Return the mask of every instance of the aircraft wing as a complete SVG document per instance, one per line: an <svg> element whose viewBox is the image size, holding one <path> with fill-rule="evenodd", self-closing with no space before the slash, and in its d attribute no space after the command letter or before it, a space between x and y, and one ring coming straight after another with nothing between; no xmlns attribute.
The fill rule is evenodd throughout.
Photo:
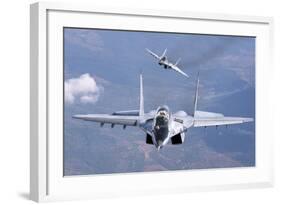
<svg viewBox="0 0 281 205"><path fill-rule="evenodd" d="M73 118L96 122L101 123L117 124L122 125L132 126L136 126L137 125L139 120L139 116L114 115L106 114L88 114L84 115L74 115Z"/></svg>
<svg viewBox="0 0 281 205"><path fill-rule="evenodd" d="M171 69L172 69L180 73L188 78L189 78L189 76L175 65L174 64L170 64Z"/></svg>
<svg viewBox="0 0 281 205"><path fill-rule="evenodd" d="M224 125L239 124L253 121L253 118L233 117L225 117L223 114L219 113L208 112L197 110L198 99L199 81L199 72L197 80L195 97L194 104L193 124L194 127L200 127L215 126Z"/></svg>
<svg viewBox="0 0 281 205"><path fill-rule="evenodd" d="M194 120L194 127L199 127L216 126L224 125L239 124L253 121L253 118L249 118L235 117L228 117L220 116L222 117L217 116L219 117L195 117Z"/></svg>
<svg viewBox="0 0 281 205"><path fill-rule="evenodd" d="M152 50L146 49L147 52L157 59L160 60L160 57L156 54L151 51Z"/></svg>

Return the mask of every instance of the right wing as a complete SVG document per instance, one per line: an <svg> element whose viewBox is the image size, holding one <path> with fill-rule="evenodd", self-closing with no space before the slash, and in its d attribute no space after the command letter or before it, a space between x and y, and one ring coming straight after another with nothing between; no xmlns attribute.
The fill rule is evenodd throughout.
<svg viewBox="0 0 281 205"><path fill-rule="evenodd" d="M172 69L180 73L188 78L190 77L175 65L173 64L168 65L172 68L170 69Z"/></svg>
<svg viewBox="0 0 281 205"><path fill-rule="evenodd" d="M193 124L194 127L198 127L217 126L222 125L239 124L253 121L253 118L233 117L226 117L222 114L221 113L217 113L201 111L197 110L198 97L199 83L199 72L198 74L196 88L195 98L194 103Z"/></svg>
<svg viewBox="0 0 281 205"><path fill-rule="evenodd" d="M137 125L139 120L139 116L133 116L119 115L101 114L88 114L84 115L74 115L73 118L96 122L104 124L103 123L115 124L131 126L135 126Z"/></svg>
<svg viewBox="0 0 281 205"><path fill-rule="evenodd" d="M145 50L154 57L159 60L161 59L158 55L152 52L151 50L147 49Z"/></svg>
<svg viewBox="0 0 281 205"><path fill-rule="evenodd" d="M195 112L194 121L194 127L198 127L217 126L224 125L239 124L253 121L253 118L234 117L226 117L222 114L218 113L205 112L201 111L197 111Z"/></svg>

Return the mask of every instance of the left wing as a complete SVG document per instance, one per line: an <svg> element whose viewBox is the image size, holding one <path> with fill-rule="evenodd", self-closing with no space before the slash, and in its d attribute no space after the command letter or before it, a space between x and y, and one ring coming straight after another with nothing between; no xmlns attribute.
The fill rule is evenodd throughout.
<svg viewBox="0 0 281 205"><path fill-rule="evenodd" d="M160 57L156 54L151 51L152 50L146 49L146 51L154 57L159 60L162 58Z"/></svg>
<svg viewBox="0 0 281 205"><path fill-rule="evenodd" d="M104 114L88 114L86 115L74 115L73 118L96 122L104 124L102 123L105 123L116 124L130 126L135 126L137 125L139 120L139 116L114 115Z"/></svg>
<svg viewBox="0 0 281 205"><path fill-rule="evenodd" d="M173 64L168 65L172 68L170 69L172 69L180 73L188 78L189 78L189 76L175 65Z"/></svg>

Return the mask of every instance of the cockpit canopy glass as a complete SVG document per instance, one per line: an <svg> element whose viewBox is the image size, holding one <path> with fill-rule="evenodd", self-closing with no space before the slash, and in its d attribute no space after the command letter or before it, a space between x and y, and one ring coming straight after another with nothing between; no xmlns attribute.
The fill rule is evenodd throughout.
<svg viewBox="0 0 281 205"><path fill-rule="evenodd" d="M160 107L157 111L157 115L155 121L155 126L160 127L158 128L165 126L169 125L168 124L169 118L169 113L168 108L164 107Z"/></svg>

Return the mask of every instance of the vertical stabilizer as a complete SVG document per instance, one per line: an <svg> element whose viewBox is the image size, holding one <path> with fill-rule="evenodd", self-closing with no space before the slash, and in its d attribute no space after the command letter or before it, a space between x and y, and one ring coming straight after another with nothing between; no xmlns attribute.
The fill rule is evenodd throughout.
<svg viewBox="0 0 281 205"><path fill-rule="evenodd" d="M179 58L174 65L177 66L181 59L182 58Z"/></svg>
<svg viewBox="0 0 281 205"><path fill-rule="evenodd" d="M166 48L163 53L161 57L162 58L166 55L167 49L168 48Z"/></svg>
<svg viewBox="0 0 281 205"><path fill-rule="evenodd" d="M198 73L197 80L196 89L194 101L194 107L193 116L195 116L197 108L198 101L198 97L199 83L199 71Z"/></svg>
<svg viewBox="0 0 281 205"><path fill-rule="evenodd" d="M140 76L140 105L139 112L139 116L143 116L144 114L144 106L143 91L143 84L142 73Z"/></svg>

